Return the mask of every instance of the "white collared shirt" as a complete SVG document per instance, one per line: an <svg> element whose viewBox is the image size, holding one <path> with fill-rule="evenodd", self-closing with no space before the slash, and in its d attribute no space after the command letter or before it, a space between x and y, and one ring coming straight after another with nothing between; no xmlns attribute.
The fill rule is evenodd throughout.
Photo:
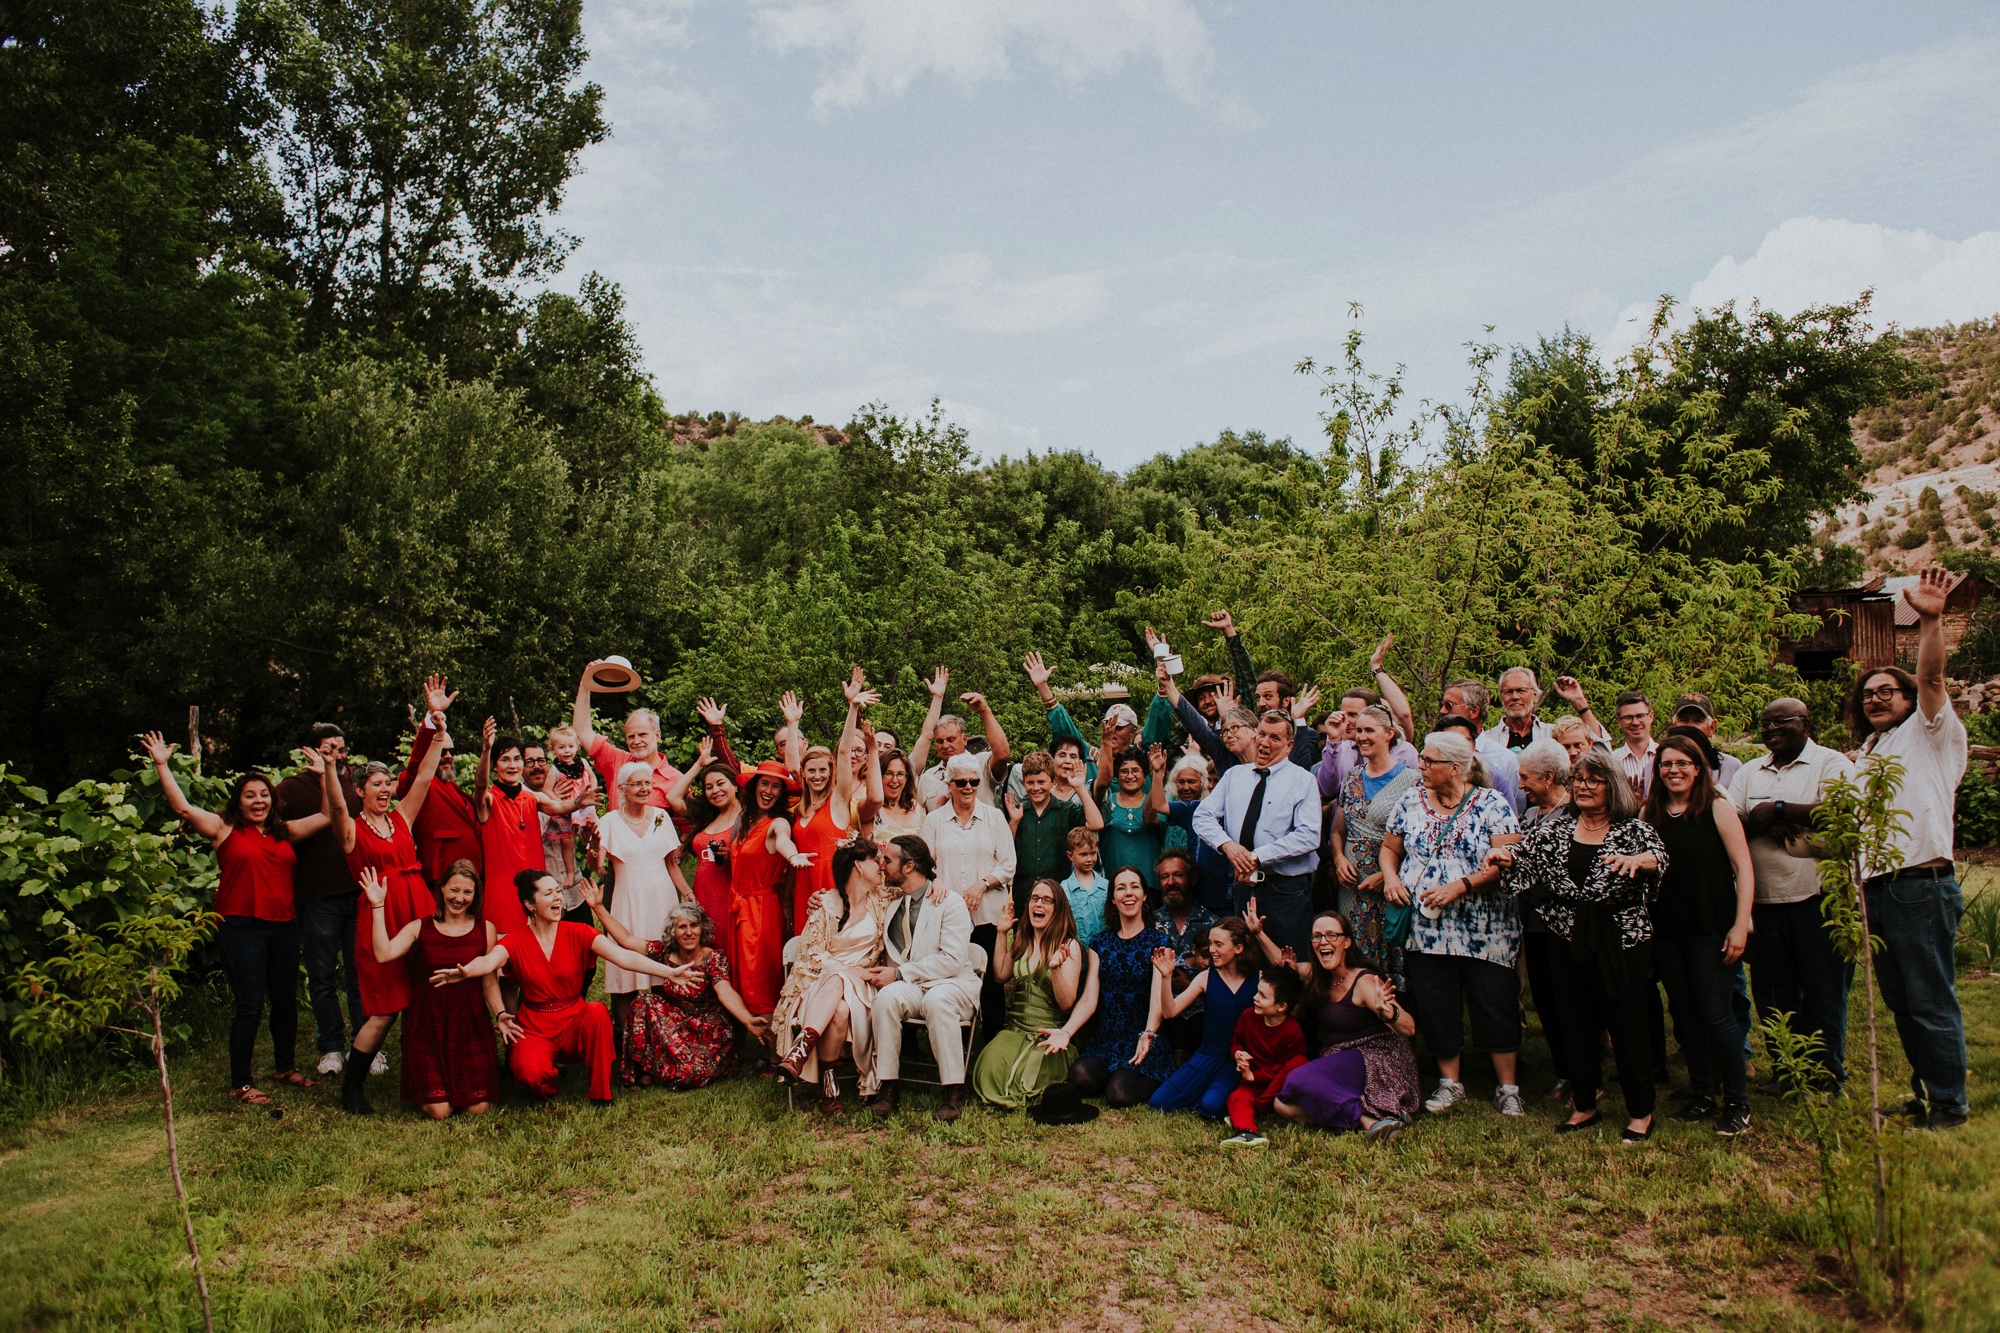
<svg viewBox="0 0 2000 1333"><path fill-rule="evenodd" d="M970 824L961 824L950 803L926 816L921 835L936 861L935 883L960 896L978 887L983 879L991 881L983 892L980 906L972 912L975 926L995 923L1008 896L1017 861L1009 825L1005 815L991 804L974 803Z"/></svg>
<svg viewBox="0 0 2000 1333"><path fill-rule="evenodd" d="M1833 779L1852 776L1852 766L1843 754L1808 740L1797 758L1779 767L1768 753L1742 765L1727 788L1730 801L1742 816L1763 802L1817 803ZM1806 901L1821 893L1816 859L1811 853L1811 841L1802 827L1788 823L1775 825L1747 840L1755 874L1755 902L1773 905Z"/></svg>
<svg viewBox="0 0 2000 1333"><path fill-rule="evenodd" d="M1241 829L1260 776L1257 766L1242 762L1223 773L1212 792L1199 803L1191 819L1193 831L1204 843L1217 850L1233 840L1248 849L1267 873L1282 875L1307 874L1317 868L1322 816L1317 780L1305 769L1284 758L1270 765L1257 829Z"/></svg>
<svg viewBox="0 0 2000 1333"><path fill-rule="evenodd" d="M1619 746L1610 753L1618 761L1641 801L1649 794L1654 760L1659 747L1657 741L1649 736L1643 749L1635 753L1629 743Z"/></svg>
<svg viewBox="0 0 2000 1333"><path fill-rule="evenodd" d="M1920 705L1900 724L1886 733L1878 732L1866 741L1857 762L1865 767L1877 756L1893 756L1903 762L1905 773L1895 807L1907 814L1905 831L1892 837L1892 845L1903 852L1903 865L1913 867L1934 860L1953 861L1955 794L1968 766L1968 734L1947 699L1937 716L1925 719ZM1883 873L1882 869L1867 867L1869 873Z"/></svg>

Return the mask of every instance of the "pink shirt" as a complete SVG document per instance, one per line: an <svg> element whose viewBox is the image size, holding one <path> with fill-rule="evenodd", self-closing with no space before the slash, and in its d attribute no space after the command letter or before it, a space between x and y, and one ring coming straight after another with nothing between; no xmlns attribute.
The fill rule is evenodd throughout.
<svg viewBox="0 0 2000 1333"><path fill-rule="evenodd" d="M633 756L627 751L614 745L603 736L593 733L588 753L590 761L597 772L604 790L609 794L610 809L616 809L618 796L617 773L622 766L633 761ZM667 809L666 789L680 776L680 772L659 752L650 759L655 779L648 804L654 808Z"/></svg>

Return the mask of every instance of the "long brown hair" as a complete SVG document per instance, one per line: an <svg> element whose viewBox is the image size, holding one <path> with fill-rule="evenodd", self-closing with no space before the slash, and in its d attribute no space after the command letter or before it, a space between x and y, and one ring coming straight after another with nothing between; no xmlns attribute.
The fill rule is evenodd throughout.
<svg viewBox="0 0 2000 1333"><path fill-rule="evenodd" d="M767 774L752 774L739 797L740 811L735 830L734 841L741 845L762 816L758 804L758 789L767 778L778 783L779 797L768 813L771 818L791 818L792 812L789 789L784 780L771 777Z"/></svg>
<svg viewBox="0 0 2000 1333"><path fill-rule="evenodd" d="M1644 807L1643 819L1657 828L1669 817L1668 805L1670 794L1659 774L1659 762L1670 751L1689 757L1696 769L1695 782L1690 792L1687 816L1698 819L1708 814L1717 794L1713 776L1701 747L1690 737L1670 734L1659 742L1655 757L1653 778Z"/></svg>
<svg viewBox="0 0 2000 1333"><path fill-rule="evenodd" d="M705 830L721 813L706 796L706 780L711 774L720 773L736 788L738 774L719 761L713 761L696 772L686 798L687 811L692 828L697 831ZM737 801L740 808L743 803L742 794L738 788Z"/></svg>
<svg viewBox="0 0 2000 1333"><path fill-rule="evenodd" d="M900 810L914 809L915 800L916 776L912 771L908 756L899 749L890 748L878 754L879 765L885 776L891 762L901 762L906 781L901 798L891 802L885 794L885 804Z"/></svg>
<svg viewBox="0 0 2000 1333"><path fill-rule="evenodd" d="M1351 972L1376 971L1371 960L1365 955L1348 919L1340 912L1328 909L1317 912L1311 920L1315 928L1320 920L1330 920L1338 925L1346 939L1343 961ZM1306 1000L1315 1008L1332 1002L1333 973L1321 965L1316 953L1308 947L1308 955L1311 971L1305 986Z"/></svg>
<svg viewBox="0 0 2000 1333"><path fill-rule="evenodd" d="M1015 941L1013 956L1018 962L1035 955L1045 964L1064 943L1077 939L1074 916L1061 885L1053 879L1044 878L1034 882L1028 894L1031 899L1035 889L1047 884L1053 895L1052 914L1046 930L1038 935L1025 909L1013 930Z"/></svg>
<svg viewBox="0 0 2000 1333"><path fill-rule="evenodd" d="M291 841L290 829L279 809L275 786L263 772L253 770L242 775L233 786L221 816L224 823L232 827L250 827L242 811L241 800L243 793L250 783L257 782L264 786L270 798L270 804L264 822L258 830L266 836L278 841Z"/></svg>

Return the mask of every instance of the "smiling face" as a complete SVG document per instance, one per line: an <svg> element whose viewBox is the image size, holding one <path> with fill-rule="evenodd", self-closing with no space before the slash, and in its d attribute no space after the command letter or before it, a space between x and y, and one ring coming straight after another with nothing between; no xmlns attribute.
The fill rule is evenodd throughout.
<svg viewBox="0 0 2000 1333"><path fill-rule="evenodd" d="M1027 906L1027 918L1029 923L1039 933L1049 925L1054 913L1055 899L1054 891L1045 883L1040 883L1031 890Z"/></svg>
<svg viewBox="0 0 2000 1333"><path fill-rule="evenodd" d="M1447 687L1443 693L1440 705L1441 712L1479 722L1483 720L1481 711L1473 707L1458 686Z"/></svg>
<svg viewBox="0 0 2000 1333"><path fill-rule="evenodd" d="M561 886L553 876L543 875L536 881L534 897L529 905L529 915L542 921L553 924L561 921L565 908Z"/></svg>
<svg viewBox="0 0 2000 1333"><path fill-rule="evenodd" d="M438 891L448 920L457 920L468 916L471 912L478 888L469 877L461 874L448 877Z"/></svg>
<svg viewBox="0 0 2000 1333"><path fill-rule="evenodd" d="M939 722L933 733L933 742L940 758L946 760L966 750L967 739L964 727L953 719Z"/></svg>
<svg viewBox="0 0 2000 1333"><path fill-rule="evenodd" d="M786 785L783 780L769 775L764 775L757 778L755 784L756 809L761 813L772 813L780 808L786 792Z"/></svg>
<svg viewBox="0 0 2000 1333"><path fill-rule="evenodd" d="M1892 729L1906 720L1915 709L1916 701L1897 676L1884 672L1878 672L1864 679L1861 695L1862 710L1870 726L1879 732Z"/></svg>
<svg viewBox="0 0 2000 1333"><path fill-rule="evenodd" d="M1116 775L1118 785L1122 793L1129 796L1139 794L1145 786L1146 768L1136 760L1126 760L1119 763Z"/></svg>
<svg viewBox="0 0 2000 1333"><path fill-rule="evenodd" d="M248 825L261 829L269 815L273 804L272 789L261 779L250 779L245 782L238 799L238 808L243 821Z"/></svg>
<svg viewBox="0 0 2000 1333"><path fill-rule="evenodd" d="M376 816L386 815L393 803L396 783L395 776L386 772L376 772L369 775L361 789L362 804L365 811Z"/></svg>
<svg viewBox="0 0 2000 1333"><path fill-rule="evenodd" d="M1608 793L1604 776L1600 773L1587 769L1579 769L1572 773L1571 786L1572 800L1580 813L1594 815L1604 812L1607 807Z"/></svg>
<svg viewBox="0 0 2000 1333"><path fill-rule="evenodd" d="M1267 979L1260 979L1252 1003L1252 1009L1259 1017L1268 1019L1282 1016L1285 1012L1285 1008L1276 995L1274 985Z"/></svg>
<svg viewBox="0 0 2000 1333"><path fill-rule="evenodd" d="M683 957L691 956L700 950L703 931L702 922L684 917L675 921L672 933L676 950Z"/></svg>
<svg viewBox="0 0 2000 1333"><path fill-rule="evenodd" d="M1658 768L1660 778L1667 791L1676 796L1685 797L1693 790L1698 772L1697 764L1678 749L1664 751L1660 758Z"/></svg>
<svg viewBox="0 0 2000 1333"><path fill-rule="evenodd" d="M1201 773L1191 768L1180 768L1174 775L1174 794L1176 799L1186 802L1200 800L1205 790Z"/></svg>
<svg viewBox="0 0 2000 1333"><path fill-rule="evenodd" d="M1230 932L1220 927L1214 927L1208 932L1209 954L1212 965L1218 968L1227 968L1239 958L1244 951Z"/></svg>
<svg viewBox="0 0 2000 1333"><path fill-rule="evenodd" d="M1023 776L1024 791L1031 803L1039 807L1043 805L1049 797L1052 787L1052 776L1045 773L1030 773Z"/></svg>
<svg viewBox="0 0 2000 1333"><path fill-rule="evenodd" d="M1464 780L1465 773L1456 760L1446 755L1437 746L1431 745L1420 757L1420 778L1424 786L1435 792L1455 791Z"/></svg>
<svg viewBox="0 0 2000 1333"><path fill-rule="evenodd" d="M643 810L651 800L654 784L651 772L635 774L619 784L621 809L629 811Z"/></svg>
<svg viewBox="0 0 2000 1333"><path fill-rule="evenodd" d="M801 779L808 793L815 799L822 799L831 787L833 770L831 759L823 755L807 759L801 771Z"/></svg>
<svg viewBox="0 0 2000 1333"><path fill-rule="evenodd" d="M1310 945L1313 956L1324 970L1338 972L1343 968L1350 939L1338 918L1323 916L1313 920Z"/></svg>
<svg viewBox="0 0 2000 1333"><path fill-rule="evenodd" d="M532 788L539 789L547 779L550 769L550 764L543 747L536 745L527 745L524 750L522 770L524 783Z"/></svg>
<svg viewBox="0 0 2000 1333"><path fill-rule="evenodd" d="M518 745L505 745L496 752L492 761L492 769L496 780L509 785L519 785L522 781L525 769L523 750Z"/></svg>
<svg viewBox="0 0 2000 1333"><path fill-rule="evenodd" d="M634 760L649 761L659 751L660 735L658 725L648 717L628 717L624 726L625 748Z"/></svg>
<svg viewBox="0 0 2000 1333"><path fill-rule="evenodd" d="M1353 725L1353 736L1357 750L1365 759L1378 760L1387 758L1393 746L1394 732L1390 727L1383 725L1378 717L1362 715L1357 717Z"/></svg>
<svg viewBox="0 0 2000 1333"><path fill-rule="evenodd" d="M1146 897L1145 881L1135 869L1127 868L1120 871L1114 879L1111 889L1111 896L1122 922L1129 923L1143 919Z"/></svg>
<svg viewBox="0 0 2000 1333"><path fill-rule="evenodd" d="M1516 732L1525 732L1541 697L1532 674L1524 671L1510 671L1501 678L1499 692L1503 713Z"/></svg>
<svg viewBox="0 0 2000 1333"><path fill-rule="evenodd" d="M1616 721L1631 750L1638 751L1645 749L1650 740L1654 717L1652 708L1646 703L1630 703L1618 707Z"/></svg>
<svg viewBox="0 0 2000 1333"><path fill-rule="evenodd" d="M899 755L883 765L882 780L884 796L887 802L892 805L898 803L909 784L909 772L907 761Z"/></svg>
<svg viewBox="0 0 2000 1333"><path fill-rule="evenodd" d="M979 777L966 775L962 771L947 778L951 806L955 813L962 818L971 814L978 800L980 781Z"/></svg>
<svg viewBox="0 0 2000 1333"><path fill-rule="evenodd" d="M725 813L734 808L737 788L727 773L719 769L712 769L704 777L702 783L703 796L718 813Z"/></svg>
<svg viewBox="0 0 2000 1333"><path fill-rule="evenodd" d="M1761 720L1762 739L1778 763L1788 763L1797 758L1810 738L1811 727L1809 711L1802 702L1794 699L1779 699L1764 710ZM1893 677L1877 677L1893 682Z"/></svg>

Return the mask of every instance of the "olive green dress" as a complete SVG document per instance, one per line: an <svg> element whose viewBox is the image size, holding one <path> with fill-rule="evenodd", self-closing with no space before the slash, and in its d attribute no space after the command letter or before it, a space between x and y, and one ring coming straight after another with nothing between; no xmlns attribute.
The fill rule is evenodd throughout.
<svg viewBox="0 0 2000 1333"><path fill-rule="evenodd" d="M982 1049L972 1071L972 1087L981 1100L1011 1109L1024 1109L1049 1087L1066 1079L1076 1054L1071 1048L1052 1054L1041 1049L1042 1029L1060 1028L1066 1016L1056 1003L1050 970L1045 963L1032 972L1016 973L1006 1028Z"/></svg>

